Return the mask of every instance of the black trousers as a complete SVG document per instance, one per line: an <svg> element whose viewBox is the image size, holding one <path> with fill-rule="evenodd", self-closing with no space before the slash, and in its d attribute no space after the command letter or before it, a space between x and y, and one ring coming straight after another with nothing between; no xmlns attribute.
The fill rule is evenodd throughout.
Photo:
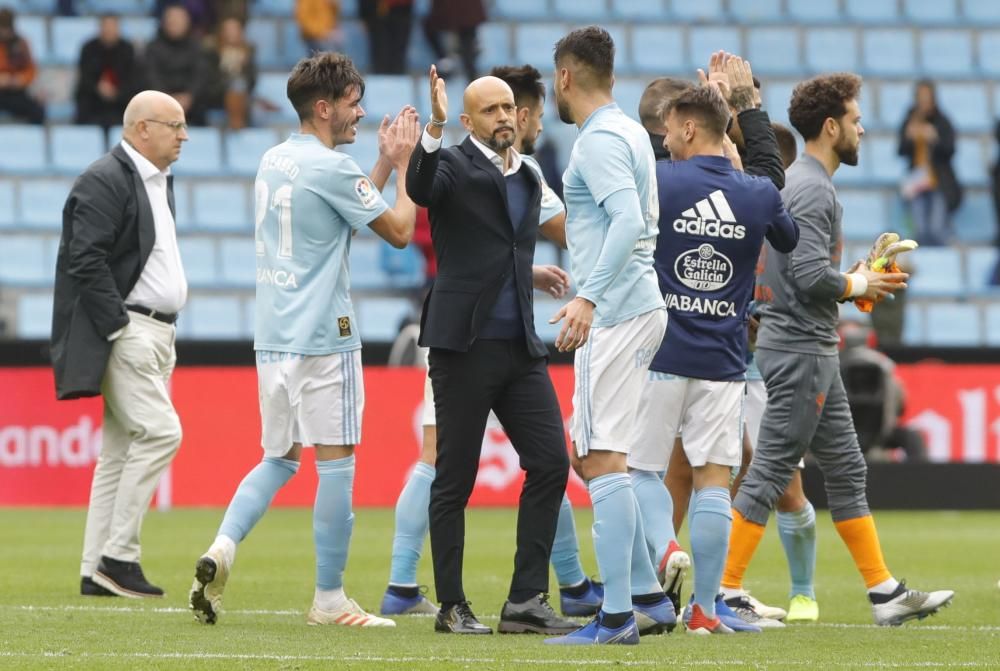
<svg viewBox="0 0 1000 671"><path fill-rule="evenodd" d="M474 487L488 414L492 408L504 427L526 473L519 504L516 553L509 598L516 603L548 590L549 561L562 497L565 491L569 467L561 412L545 359L530 357L523 339L511 340L478 340L466 353L434 348L430 349L430 376L434 393L438 442L435 480L432 485L429 511L431 543L437 596L440 603L465 601L462 579L465 529L465 508Z"/></svg>

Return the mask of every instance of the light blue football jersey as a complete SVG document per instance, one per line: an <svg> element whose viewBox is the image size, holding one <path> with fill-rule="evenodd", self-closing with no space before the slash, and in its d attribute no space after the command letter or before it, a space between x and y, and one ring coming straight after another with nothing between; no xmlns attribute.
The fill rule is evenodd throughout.
<svg viewBox="0 0 1000 671"><path fill-rule="evenodd" d="M352 235L389 209L378 190L349 155L328 148L314 135L294 133L289 139L267 151L261 160L255 183L256 295L255 349L311 355L324 355L362 347L350 294L349 255Z"/></svg>
<svg viewBox="0 0 1000 671"><path fill-rule="evenodd" d="M746 377L747 381L763 381L762 375L756 363L755 356L751 355L750 359L747 365Z"/></svg>
<svg viewBox="0 0 1000 671"><path fill-rule="evenodd" d="M547 183L545 179L540 165L532 156L521 154L522 161L530 167L535 173L539 180L542 191L540 207L539 225L546 223L552 218L564 212L565 206L553 189Z"/></svg>
<svg viewBox="0 0 1000 671"><path fill-rule="evenodd" d="M611 326L649 311L664 307L653 265L653 256L658 230L659 207L654 155L646 131L636 122L625 115L614 102L596 109L581 127L563 177L567 214L566 231L572 274L580 295L593 296L599 287L606 287L597 298L593 326ZM623 190L637 191L644 220L642 232L637 240L616 240L607 238L611 219L602 206L608 196ZM598 262L604 245L626 245L632 249L623 268L610 268Z"/></svg>

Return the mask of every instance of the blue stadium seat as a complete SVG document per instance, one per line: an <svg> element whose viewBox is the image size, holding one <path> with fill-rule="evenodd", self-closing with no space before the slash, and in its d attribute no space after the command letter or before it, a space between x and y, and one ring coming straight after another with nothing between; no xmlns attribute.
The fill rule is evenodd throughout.
<svg viewBox="0 0 1000 671"><path fill-rule="evenodd" d="M986 132L993 129L993 121L989 113L989 101L986 86L980 82L958 83L953 83L938 84L937 91L937 98L944 113L949 116L956 130L960 132Z"/></svg>
<svg viewBox="0 0 1000 671"><path fill-rule="evenodd" d="M217 273L218 261L213 237L195 236L178 236L178 245L186 278L191 287L211 287L217 284L218 280Z"/></svg>
<svg viewBox="0 0 1000 671"><path fill-rule="evenodd" d="M994 30L980 31L978 35L978 49L977 53L979 68L984 75L990 75L995 76L1000 75L1000 31ZM996 4L1000 8L1000 2Z"/></svg>
<svg viewBox="0 0 1000 671"><path fill-rule="evenodd" d="M788 6L787 10L790 17L797 22L808 23L820 23L839 22L841 18L838 3L832 2L817 2L813 0L787 0Z"/></svg>
<svg viewBox="0 0 1000 671"><path fill-rule="evenodd" d="M48 166L45 131L43 126L14 124L1 124L0 129L0 145L3 149L0 153L0 173L25 173L30 174L44 172Z"/></svg>
<svg viewBox="0 0 1000 671"><path fill-rule="evenodd" d="M436 55L427 40L421 21L415 21L412 25L406 60L409 71L415 71L425 76L431 64L437 61ZM509 31L509 23L487 23L480 26L477 32L477 40L480 51L477 63L480 69L486 67L486 53L488 50L490 60L496 60L495 30L487 30L487 28L500 28ZM486 33L491 41L488 45L484 43L483 37ZM509 54L509 36L506 43ZM509 64L509 60L503 64Z"/></svg>
<svg viewBox="0 0 1000 671"><path fill-rule="evenodd" d="M559 250L554 243L542 240L539 240L536 244L534 259L534 265L559 265L560 261L559 256Z"/></svg>
<svg viewBox="0 0 1000 671"><path fill-rule="evenodd" d="M255 97L266 100L279 108L277 112L265 112L258 109L254 109L254 119L256 123L269 125L282 124L293 124L298 122L298 117L286 95L287 79L287 73L281 72L264 72L258 78L255 93Z"/></svg>
<svg viewBox="0 0 1000 671"><path fill-rule="evenodd" d="M927 305L926 343L931 346L954 347L970 347L980 345L981 341L980 309L975 305L956 303L941 303Z"/></svg>
<svg viewBox="0 0 1000 671"><path fill-rule="evenodd" d="M862 146L867 145L868 151L867 156L862 155L871 163L868 167L868 173L875 182L894 188L898 187L906 172L906 163L898 154L898 141L895 135L867 136L862 142Z"/></svg>
<svg viewBox="0 0 1000 671"><path fill-rule="evenodd" d="M244 329L245 322L243 318L240 300L233 296L194 296L189 299L178 320L186 322L183 329L187 337L198 340L236 340L246 336Z"/></svg>
<svg viewBox="0 0 1000 671"><path fill-rule="evenodd" d="M861 186L870 187L872 184L872 178L873 162L870 158L870 143L866 141L862 141L859 150L859 160L858 165L854 166L841 165L833 177L833 181L838 187L843 186Z"/></svg>
<svg viewBox="0 0 1000 671"><path fill-rule="evenodd" d="M520 64L528 63L545 72L551 71L553 67L553 48L556 42L567 33L567 26L562 24L541 23L516 25L514 31L514 52L516 62Z"/></svg>
<svg viewBox="0 0 1000 671"><path fill-rule="evenodd" d="M719 50L724 50L731 53L744 54L740 31L736 28L720 27L698 27L688 28L688 47L689 61L694 68L701 68L707 72L709 60L712 53Z"/></svg>
<svg viewBox="0 0 1000 671"><path fill-rule="evenodd" d="M914 268L913 273L908 281L909 293L913 296L960 296L964 289L964 276L960 253L957 249L948 247L923 247L909 254L909 258Z"/></svg>
<svg viewBox="0 0 1000 671"><path fill-rule="evenodd" d="M801 70L801 59L799 51L800 40L798 31L793 28L756 28L748 32L746 57L751 62L754 74L767 75L772 74L781 75L798 74Z"/></svg>
<svg viewBox="0 0 1000 671"><path fill-rule="evenodd" d="M398 288L416 288L422 286L425 280L424 263L423 255L412 244L399 250L386 243L381 243L380 248L380 263L392 286Z"/></svg>
<svg viewBox="0 0 1000 671"><path fill-rule="evenodd" d="M911 76L916 69L914 35L913 31L906 29L870 29L864 31L862 40L863 50L862 65L868 73L880 75Z"/></svg>
<svg viewBox="0 0 1000 671"><path fill-rule="evenodd" d="M15 194L14 181L10 179L0 178L0 228L5 228L13 226L15 222Z"/></svg>
<svg viewBox="0 0 1000 671"><path fill-rule="evenodd" d="M985 342L986 346L1000 347L1000 305L994 303L986 306L983 317L986 337Z"/></svg>
<svg viewBox="0 0 1000 671"><path fill-rule="evenodd" d="M810 71L820 73L824 72L853 71L857 69L858 38L856 29L850 28L824 28L809 28L805 35L805 62ZM752 65L756 68L756 63L752 61Z"/></svg>
<svg viewBox="0 0 1000 671"><path fill-rule="evenodd" d="M87 11L92 12L96 15L104 13L113 13L121 16L138 14L149 13L152 7L152 0L84 0L84 7ZM80 3L76 3L79 10Z"/></svg>
<svg viewBox="0 0 1000 671"><path fill-rule="evenodd" d="M255 285L256 256L254 239L248 235L241 237L229 237L221 238L219 242L221 261L218 278L221 283L229 286L252 289Z"/></svg>
<svg viewBox="0 0 1000 671"><path fill-rule="evenodd" d="M539 293L535 297L533 310L534 314L535 329L542 341L550 344L554 342L563 325L563 321L557 324L550 324L549 321L559 310L562 305L565 301L558 301Z"/></svg>
<svg viewBox="0 0 1000 671"><path fill-rule="evenodd" d="M414 315L414 305L406 298L373 296L364 298L358 302L357 311L358 327L362 341L389 343L393 342L399 333L402 326Z"/></svg>
<svg viewBox="0 0 1000 671"><path fill-rule="evenodd" d="M120 20L121 26L121 33L123 37L138 45L144 45L154 38L158 29L157 21L152 16L122 16Z"/></svg>
<svg viewBox="0 0 1000 671"><path fill-rule="evenodd" d="M366 72L370 67L369 43L365 26L361 21L344 21L341 26L344 43L344 51L352 60L361 72ZM307 49L299 34L286 31L285 39L286 57L290 66L306 55Z"/></svg>
<svg viewBox="0 0 1000 671"><path fill-rule="evenodd" d="M729 15L739 24L758 23L779 24L786 22L782 10L782 4L780 0L729 0Z"/></svg>
<svg viewBox="0 0 1000 671"><path fill-rule="evenodd" d="M973 37L971 32L964 30L926 30L921 32L920 45L921 63L925 72L935 76L969 76L974 72L973 59Z"/></svg>
<svg viewBox="0 0 1000 671"><path fill-rule="evenodd" d="M368 120L376 124L380 122L384 115L388 114L392 120L404 105L412 105L416 107L417 99L413 78L407 75L372 75L365 78L365 94L362 105L368 116ZM420 92L425 93L423 87Z"/></svg>
<svg viewBox="0 0 1000 671"><path fill-rule="evenodd" d="M872 241L887 228L887 210L884 196L880 190L859 190L841 189L838 194L838 198L843 208L843 231L844 237L851 240Z"/></svg>
<svg viewBox="0 0 1000 671"><path fill-rule="evenodd" d="M884 24L897 22L899 18L897 10L898 6L897 0L846 0L845 7L846 18L852 23L869 24Z"/></svg>
<svg viewBox="0 0 1000 671"><path fill-rule="evenodd" d="M904 310L903 328L902 339L903 344L910 346L919 346L925 344L925 318L923 304L912 301L907 301Z"/></svg>
<svg viewBox="0 0 1000 671"><path fill-rule="evenodd" d="M261 158L266 151L281 141L278 133L273 128L246 128L241 130L231 130L225 133L223 137L227 168L233 174L251 176L255 175Z"/></svg>
<svg viewBox="0 0 1000 671"><path fill-rule="evenodd" d="M992 199L988 193L980 191L967 190L960 207L952 216L953 230L958 241L971 244L991 244L997 235L997 227Z"/></svg>
<svg viewBox="0 0 1000 671"><path fill-rule="evenodd" d="M690 67L684 51L684 40L683 29L660 25L637 25L632 28L631 39L631 60L634 68L640 72L657 75L678 74L683 73L687 75Z"/></svg>
<svg viewBox="0 0 1000 671"><path fill-rule="evenodd" d="M221 135L219 129L212 127L189 127L188 132L189 140L182 145L179 159L172 167L172 171L178 175L189 176L216 176L222 172L222 150Z"/></svg>
<svg viewBox="0 0 1000 671"><path fill-rule="evenodd" d="M891 82L883 81L878 86L879 110L878 118L881 125L887 129L895 131L903 124L907 112L914 103L914 86L908 82Z"/></svg>
<svg viewBox="0 0 1000 671"><path fill-rule="evenodd" d="M611 0L611 15L618 19L634 20L639 21L644 20L663 21L667 16L665 5L665 0Z"/></svg>
<svg viewBox="0 0 1000 671"><path fill-rule="evenodd" d="M988 179L988 161L985 150L987 149L983 137L960 137L956 143L956 152L953 158L953 165L959 182L967 187L986 186Z"/></svg>
<svg viewBox="0 0 1000 671"><path fill-rule="evenodd" d="M966 283L968 292L972 294L995 294L1000 292L1000 287L989 283L995 274L1000 256L996 247L992 246L981 246L968 249L965 254Z"/></svg>
<svg viewBox="0 0 1000 671"><path fill-rule="evenodd" d="M278 21L277 28L280 35L281 50L279 57L285 67L289 68L302 58L310 55L309 50L302 38L300 30L295 20ZM368 65L367 57L362 65L355 57L354 46L357 22L345 21L340 24L343 43L343 51L353 59L356 65L364 71ZM366 55L366 49L363 49L361 55ZM287 71L283 74L287 80Z"/></svg>
<svg viewBox="0 0 1000 671"><path fill-rule="evenodd" d="M377 133L373 131L359 133L354 143L339 146L338 150L342 151L353 157L363 172L369 174L377 161L379 154ZM390 181L394 180L394 177L390 177Z"/></svg>
<svg viewBox="0 0 1000 671"><path fill-rule="evenodd" d="M0 234L0 284L16 286L49 286L54 280L55 271L54 260L49 262L44 237L39 235L23 234Z"/></svg>
<svg viewBox="0 0 1000 671"><path fill-rule="evenodd" d="M630 74L634 69L630 59L630 50L628 47L628 34L625 28L622 24L603 24L602 27L606 29L611 37L615 46L615 72L617 76ZM543 71L547 74L552 71L551 58L549 68Z"/></svg>
<svg viewBox="0 0 1000 671"><path fill-rule="evenodd" d="M632 79L622 79L616 81L614 86L613 93L615 100L623 112L628 116L634 119L638 120L638 110L639 102L647 84L644 80Z"/></svg>
<svg viewBox="0 0 1000 671"><path fill-rule="evenodd" d="M190 200L189 181L182 178L174 180L173 188L175 212L174 215L176 228L181 231L193 228L194 224L191 215Z"/></svg>
<svg viewBox="0 0 1000 671"><path fill-rule="evenodd" d="M694 2L687 0L671 0L671 13L673 18L683 22L717 22L724 18L724 11L722 5L722 0L701 0Z"/></svg>
<svg viewBox="0 0 1000 671"><path fill-rule="evenodd" d="M352 289L388 289L390 285L389 279L381 267L380 245L385 244L379 239L372 237L358 237L352 241L349 260L351 284Z"/></svg>
<svg viewBox="0 0 1000 671"><path fill-rule="evenodd" d="M49 131L49 144L52 156L51 164L53 169L59 172L76 174L81 172L94 161L101 157L106 151L106 137L103 129L98 126L50 126Z"/></svg>
<svg viewBox="0 0 1000 671"><path fill-rule="evenodd" d="M51 334L53 303L53 297L51 293L39 294L35 293L21 295L18 299L17 306L17 316L16 337L23 339L47 340Z"/></svg>
<svg viewBox="0 0 1000 671"><path fill-rule="evenodd" d="M45 16L19 15L16 19L15 28L18 34L27 41L33 58L37 63L43 65L49 63L50 55L47 22Z"/></svg>
<svg viewBox="0 0 1000 671"><path fill-rule="evenodd" d="M62 222L62 210L72 185L72 180L66 179L45 179L22 180L20 187L20 223L26 226L39 229L56 230L61 230Z"/></svg>
<svg viewBox="0 0 1000 671"><path fill-rule="evenodd" d="M950 24L955 22L959 15L957 4L957 0L902 0L902 7L904 19L910 22L925 25L931 25Z"/></svg>
<svg viewBox="0 0 1000 671"><path fill-rule="evenodd" d="M510 64L512 60L510 25L506 23L487 23L480 26L477 33L477 38L480 49L480 54L478 60L478 65L483 70L497 66Z"/></svg>
<svg viewBox="0 0 1000 671"><path fill-rule="evenodd" d="M210 181L194 183L192 196L194 209L192 214L199 227L209 230L228 231L250 231L253 227L253 220L248 206L249 198L242 182L218 182Z"/></svg>
<svg viewBox="0 0 1000 671"><path fill-rule="evenodd" d="M772 121L788 125L788 109L792 92L797 82L791 81L769 81L762 87L763 107L768 113Z"/></svg>
<svg viewBox="0 0 1000 671"><path fill-rule="evenodd" d="M572 22L605 21L608 17L608 9L606 0L553 0L553 15L558 19Z"/></svg>
<svg viewBox="0 0 1000 671"><path fill-rule="evenodd" d="M78 63L83 44L98 35L98 17L72 17L56 16L50 21L51 39L50 60L60 65L74 65Z"/></svg>
<svg viewBox="0 0 1000 671"><path fill-rule="evenodd" d="M282 68L285 64L283 55L279 49L279 23L271 19L254 17L248 22L245 28L245 38L255 46L255 56L258 67L265 68Z"/></svg>
<svg viewBox="0 0 1000 671"><path fill-rule="evenodd" d="M245 298L242 302L243 326L242 324L243 331L247 337L252 339L254 337L255 329L255 298Z"/></svg>
<svg viewBox="0 0 1000 671"><path fill-rule="evenodd" d="M289 0L253 0L251 12L253 15L257 15L281 18L287 18L291 15ZM341 1L341 5L346 4Z"/></svg>
<svg viewBox="0 0 1000 671"><path fill-rule="evenodd" d="M963 17L968 23L979 26L986 25L1000 25L1000 4L993 0L963 0L962 5L962 9Z"/></svg>
<svg viewBox="0 0 1000 671"><path fill-rule="evenodd" d="M519 20L539 20L550 19L552 12L547 0L495 0L491 15L496 18Z"/></svg>

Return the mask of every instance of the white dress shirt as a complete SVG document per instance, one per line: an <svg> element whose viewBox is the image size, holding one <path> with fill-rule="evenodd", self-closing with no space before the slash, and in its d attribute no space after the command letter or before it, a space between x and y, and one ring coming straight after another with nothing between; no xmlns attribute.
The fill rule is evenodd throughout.
<svg viewBox="0 0 1000 671"><path fill-rule="evenodd" d="M507 150L510 152L510 165L505 172L504 167L504 160L493 150L473 135L471 133L469 136L473 143L500 171L504 177L509 176L515 173L520 169L522 160L520 154L512 147ZM443 138L433 138L425 128L422 136L421 143L424 150L429 153L436 151L441 148Z"/></svg>
<svg viewBox="0 0 1000 671"><path fill-rule="evenodd" d="M155 228L155 240L153 248L135 286L125 299L125 304L136 304L160 312L172 314L180 311L186 303L188 287L178 247L175 222L168 205L167 188L167 178L170 173L169 169L161 171L127 142L122 140L121 145L134 164L143 182L152 211Z"/></svg>

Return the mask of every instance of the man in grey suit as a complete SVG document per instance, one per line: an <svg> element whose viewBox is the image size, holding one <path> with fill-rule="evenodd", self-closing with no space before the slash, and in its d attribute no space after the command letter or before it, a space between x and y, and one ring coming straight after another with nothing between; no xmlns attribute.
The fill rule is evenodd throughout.
<svg viewBox="0 0 1000 671"><path fill-rule="evenodd" d="M124 113L122 142L93 164L74 183L63 210L63 228L57 261L51 351L59 400L104 395L103 444L93 477L81 567L81 594L90 596L163 597L163 590L147 582L140 566L140 526L158 482L180 445L182 428L169 396L168 383L176 361L174 323L187 298L187 284L177 245L170 165L178 159L182 143L188 139L183 108L171 96L157 91L142 91L131 100Z"/></svg>

